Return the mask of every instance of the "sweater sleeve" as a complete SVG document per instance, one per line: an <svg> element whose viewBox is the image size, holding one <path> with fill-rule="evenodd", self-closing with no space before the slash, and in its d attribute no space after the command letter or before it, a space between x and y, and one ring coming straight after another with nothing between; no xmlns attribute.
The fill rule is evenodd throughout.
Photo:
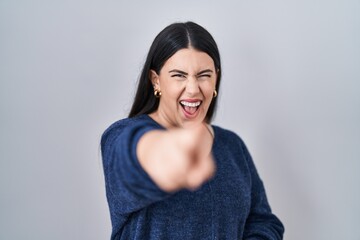
<svg viewBox="0 0 360 240"><path fill-rule="evenodd" d="M143 169L140 164L137 158L136 151L137 144L139 140L146 132L157 129L159 129L151 125L143 124L145 123L140 121L137 123L133 123L119 129L113 129L102 138L102 154L106 188L109 205L113 210L120 214L128 214L143 208L155 202L165 198L168 194L157 187L157 186Z"/></svg>
<svg viewBox="0 0 360 240"><path fill-rule="evenodd" d="M284 227L280 220L272 213L270 206L267 200L266 194L263 183L258 174L255 166L252 159L246 146L242 143L243 151L245 155L245 158L248 164L251 177L251 209L245 224L244 235L244 240L278 240L283 239Z"/></svg>

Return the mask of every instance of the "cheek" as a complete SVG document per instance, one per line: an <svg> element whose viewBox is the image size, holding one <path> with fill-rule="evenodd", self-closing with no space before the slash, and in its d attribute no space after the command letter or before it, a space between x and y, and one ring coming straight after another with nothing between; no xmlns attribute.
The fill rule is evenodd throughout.
<svg viewBox="0 0 360 240"><path fill-rule="evenodd" d="M177 105L178 103L178 99L180 98L182 91L181 92L182 87L177 83L175 82L171 84L164 84L161 86L162 96L160 100L161 102L162 100L164 104L171 108Z"/></svg>
<svg viewBox="0 0 360 240"><path fill-rule="evenodd" d="M202 90L204 95L207 99L212 98L215 87L215 84L212 82L205 82L202 86Z"/></svg>
<svg viewBox="0 0 360 240"><path fill-rule="evenodd" d="M167 79L162 79L161 84L161 91L163 91L169 96L173 98L180 93L181 93L181 91L184 87L184 83L180 81L177 81L173 79L171 79L165 78Z"/></svg>

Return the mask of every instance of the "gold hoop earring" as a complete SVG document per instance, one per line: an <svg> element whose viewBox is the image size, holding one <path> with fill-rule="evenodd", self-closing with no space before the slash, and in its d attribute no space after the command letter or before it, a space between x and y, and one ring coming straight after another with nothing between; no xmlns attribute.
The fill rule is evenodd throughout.
<svg viewBox="0 0 360 240"><path fill-rule="evenodd" d="M213 93L213 98L216 98L218 94L216 90L216 88Z"/></svg>
<svg viewBox="0 0 360 240"><path fill-rule="evenodd" d="M161 94L161 91L160 90L156 90L155 88L154 92L154 96L157 98L160 98Z"/></svg>

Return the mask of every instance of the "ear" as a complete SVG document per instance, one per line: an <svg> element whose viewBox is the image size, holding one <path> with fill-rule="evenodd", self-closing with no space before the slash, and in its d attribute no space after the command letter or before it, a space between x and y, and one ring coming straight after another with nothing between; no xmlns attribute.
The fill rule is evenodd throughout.
<svg viewBox="0 0 360 240"><path fill-rule="evenodd" d="M149 77L154 88L155 89L160 90L160 83L158 74L153 70L150 70Z"/></svg>

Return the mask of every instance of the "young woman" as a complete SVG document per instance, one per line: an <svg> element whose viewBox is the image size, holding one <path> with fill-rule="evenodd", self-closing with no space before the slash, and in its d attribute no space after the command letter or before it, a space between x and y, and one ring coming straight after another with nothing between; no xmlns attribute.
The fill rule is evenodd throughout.
<svg viewBox="0 0 360 240"><path fill-rule="evenodd" d="M230 239L282 239L284 228L279 219L272 213L266 197L264 187L245 144L235 133L210 124L214 113L221 80L221 68L219 51L213 38L204 28L192 22L171 24L159 33L152 44L143 68L134 102L128 118L116 122L109 127L102 136L101 144L107 195L113 228L111 239L139 239L144 240L159 239Z"/></svg>

